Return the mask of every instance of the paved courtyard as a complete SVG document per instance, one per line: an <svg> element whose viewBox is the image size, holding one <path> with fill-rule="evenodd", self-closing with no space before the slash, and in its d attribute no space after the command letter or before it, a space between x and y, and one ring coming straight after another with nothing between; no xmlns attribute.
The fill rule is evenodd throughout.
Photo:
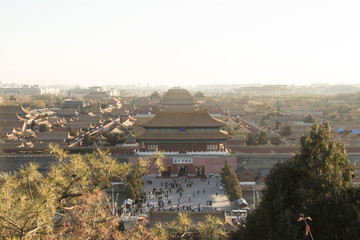
<svg viewBox="0 0 360 240"><path fill-rule="evenodd" d="M164 204L159 210L172 210L177 212L179 207L179 212L188 211L199 211L219 210L223 209L227 211L234 209L234 203L230 202L228 197L222 189L220 189L221 181L220 177L209 177L204 180L197 178L187 178L183 177L173 178L159 178L148 176L144 176L144 191L146 191L147 200L141 209L141 212L133 212L134 215L130 216L128 214L122 218L124 221L126 229L131 229L134 225L138 216L142 214L148 215L148 211L153 208L157 211L159 208L158 202L163 200ZM246 190L248 191L243 191L244 197L250 203L253 195L253 191ZM155 188L158 192L162 188L162 194L157 195L153 194ZM182 187L182 191L178 191L176 190ZM207 201L212 201L210 206Z"/></svg>
<svg viewBox="0 0 360 240"><path fill-rule="evenodd" d="M175 178L159 178L146 176L144 179L144 186L147 196L147 206L143 205L143 211L147 211L154 206L157 210L159 199L165 203L162 209L168 209L172 208L175 212L179 206L179 211L188 211L190 208L196 211L200 210L203 211L211 208L219 210L221 209L228 210L233 208L226 194L224 194L224 190L220 190L220 182L221 178L219 177L206 178L206 180L198 178L187 178L183 177ZM153 193L154 188L157 190L162 190L162 194L155 196ZM177 190L181 188L181 192Z"/></svg>

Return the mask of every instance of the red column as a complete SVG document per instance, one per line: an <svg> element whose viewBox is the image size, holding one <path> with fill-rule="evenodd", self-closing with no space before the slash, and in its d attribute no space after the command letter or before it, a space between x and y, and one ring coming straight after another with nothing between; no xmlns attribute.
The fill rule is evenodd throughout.
<svg viewBox="0 0 360 240"><path fill-rule="evenodd" d="M178 166L174 164L171 165L170 177L178 177Z"/></svg>

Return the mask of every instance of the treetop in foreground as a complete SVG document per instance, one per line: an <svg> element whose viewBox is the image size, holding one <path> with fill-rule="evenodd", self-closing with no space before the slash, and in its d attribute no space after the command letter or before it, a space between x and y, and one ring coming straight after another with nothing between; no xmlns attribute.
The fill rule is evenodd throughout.
<svg viewBox="0 0 360 240"><path fill-rule="evenodd" d="M259 206L249 214L245 227L241 229L234 235L234 239L304 239L305 230L303 225L297 222L300 214L311 217L313 221L309 222L309 226L315 239L357 239L360 233L359 229L360 223L360 188L352 187L351 183L354 176L354 167L350 162L343 145L333 139L328 122L322 125L315 123L309 132L301 138L301 149L292 158L285 162L276 164L271 171L266 180L266 186Z"/></svg>
<svg viewBox="0 0 360 240"><path fill-rule="evenodd" d="M11 174L2 172L0 176L0 238L19 239L73 239L85 239L90 236L101 236L101 230L113 232L110 229L116 227L109 202L102 190L111 187L113 180L125 182L131 172L132 168L129 164L120 164L106 152L99 151L93 154L70 154L56 146L50 146L50 152L58 161L52 165L45 176L39 172L39 164L33 162ZM158 153L150 159L139 159L137 166L138 178L148 173L149 165L156 164L162 169L162 155ZM116 237L109 234L106 239ZM76 233L85 233L80 237ZM91 211L85 209L92 209Z"/></svg>

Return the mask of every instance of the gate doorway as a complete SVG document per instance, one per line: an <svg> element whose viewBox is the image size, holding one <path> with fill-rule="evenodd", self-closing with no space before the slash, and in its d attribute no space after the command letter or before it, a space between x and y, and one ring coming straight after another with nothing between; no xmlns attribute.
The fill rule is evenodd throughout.
<svg viewBox="0 0 360 240"><path fill-rule="evenodd" d="M188 175L188 166L180 165L178 167L178 177L187 177Z"/></svg>
<svg viewBox="0 0 360 240"><path fill-rule="evenodd" d="M205 167L203 166L199 166L195 167L195 176L198 177L203 177L205 172Z"/></svg>
<svg viewBox="0 0 360 240"><path fill-rule="evenodd" d="M170 168L168 165L166 170L161 172L161 176L164 177L170 177L171 171L171 166Z"/></svg>

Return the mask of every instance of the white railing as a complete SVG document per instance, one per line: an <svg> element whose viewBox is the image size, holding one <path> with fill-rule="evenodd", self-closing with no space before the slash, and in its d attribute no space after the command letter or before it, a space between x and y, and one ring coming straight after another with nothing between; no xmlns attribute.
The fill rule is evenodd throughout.
<svg viewBox="0 0 360 240"><path fill-rule="evenodd" d="M185 153L180 154L179 152L162 152L162 154L166 156L177 155L198 155L203 156L216 155L220 155L224 156L229 154L229 152L227 151L188 151ZM137 155L142 156L147 156L152 155L156 153L156 151L144 151L146 152L137 151Z"/></svg>
<svg viewBox="0 0 360 240"><path fill-rule="evenodd" d="M186 154L189 155L228 155L228 152L226 151L187 151Z"/></svg>
<svg viewBox="0 0 360 240"><path fill-rule="evenodd" d="M115 146L119 147L124 146L124 147L129 146L134 146L135 147L140 145L137 143L130 144L124 143L120 144L116 144Z"/></svg>
<svg viewBox="0 0 360 240"><path fill-rule="evenodd" d="M137 154L141 156L147 156L152 155L156 153L156 151L147 151L143 152L137 151ZM178 155L181 153L177 152L173 151L175 152L162 152L163 155Z"/></svg>

